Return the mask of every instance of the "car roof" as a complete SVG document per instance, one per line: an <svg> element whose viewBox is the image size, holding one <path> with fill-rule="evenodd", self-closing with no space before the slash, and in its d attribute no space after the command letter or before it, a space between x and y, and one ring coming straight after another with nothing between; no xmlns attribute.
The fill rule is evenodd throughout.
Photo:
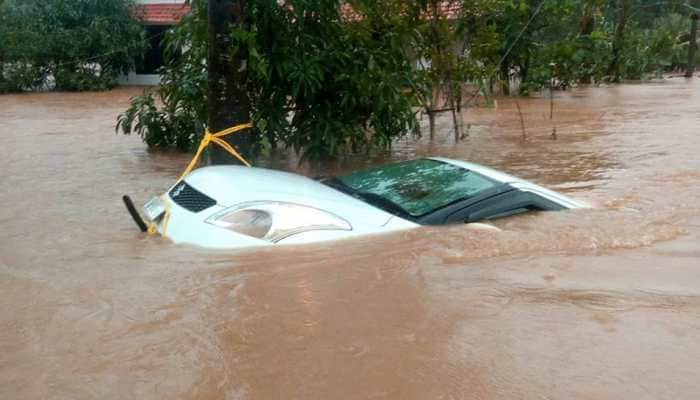
<svg viewBox="0 0 700 400"><path fill-rule="evenodd" d="M432 157L428 159L447 163L467 169L483 175L489 178L504 184L508 184L520 190L535 192L568 208L587 208L591 207L586 204L531 182L496 170L488 167L477 164L464 161L438 157Z"/></svg>
<svg viewBox="0 0 700 400"><path fill-rule="evenodd" d="M500 183L517 183L528 182L516 177L496 170L488 167L477 164L464 161L438 157L430 157L429 159L455 165L467 169L467 170L476 172Z"/></svg>

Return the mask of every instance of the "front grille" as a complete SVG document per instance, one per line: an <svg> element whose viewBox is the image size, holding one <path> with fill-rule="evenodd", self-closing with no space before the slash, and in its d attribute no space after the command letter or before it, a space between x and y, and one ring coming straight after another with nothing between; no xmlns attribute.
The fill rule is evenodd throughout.
<svg viewBox="0 0 700 400"><path fill-rule="evenodd" d="M169 195L176 204L192 212L197 213L213 206L217 204L215 200L198 191L183 181L174 186L170 191Z"/></svg>

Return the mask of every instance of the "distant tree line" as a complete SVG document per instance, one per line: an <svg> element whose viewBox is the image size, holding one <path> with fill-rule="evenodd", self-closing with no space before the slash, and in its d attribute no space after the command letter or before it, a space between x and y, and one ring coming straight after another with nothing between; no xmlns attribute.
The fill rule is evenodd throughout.
<svg viewBox="0 0 700 400"><path fill-rule="evenodd" d="M247 50L246 94L251 102L250 116L256 126L256 148L258 152L280 145L291 147L309 159L387 148L397 137L418 133L417 112L428 114L433 134L435 114L452 111L457 136L459 132L458 112L478 98L488 98L493 92L528 94L554 83L556 90L576 85L653 77L686 68L689 42L690 10L684 1L620 0L413 0L286 0L250 0L236 2L245 6L246 24L230 27L231 51ZM120 118L118 128L125 133L138 132L151 147L174 146L187 151L196 144L207 121L206 96L206 1L192 0L193 11L165 39L168 49L161 88L133 99L132 105ZM158 108L157 97L165 104Z"/></svg>
<svg viewBox="0 0 700 400"><path fill-rule="evenodd" d="M129 71L142 53L145 45L143 27L132 18L130 10L131 0L0 0L0 93L41 89L76 90L101 90L113 87L116 83L117 77Z"/></svg>

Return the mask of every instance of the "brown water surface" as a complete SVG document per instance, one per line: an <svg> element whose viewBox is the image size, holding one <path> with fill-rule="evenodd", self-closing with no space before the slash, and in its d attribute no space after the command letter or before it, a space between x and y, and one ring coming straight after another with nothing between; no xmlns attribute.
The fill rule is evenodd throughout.
<svg viewBox="0 0 700 400"><path fill-rule="evenodd" d="M647 84L584 88L557 94L554 121L550 121L547 99L520 100L526 124L525 140L513 100L499 99L497 108L468 110L469 135L455 144L448 117L440 121L440 135L434 140L401 140L390 155L355 158L331 165L299 168L306 174L337 172L397 159L439 155L484 163L556 189L597 206L589 211L531 215L498 222L500 233L478 231L462 226L425 229L347 241L236 252L208 252L140 235L122 207L120 196L129 192L139 203L169 187L186 163L188 155L147 152L138 138L115 135L114 120L137 89L92 94L53 93L0 96L0 345L0 399L696 399L700 391L700 81L673 79ZM279 154L260 164L297 170L295 158ZM550 138L555 125L558 139Z"/></svg>

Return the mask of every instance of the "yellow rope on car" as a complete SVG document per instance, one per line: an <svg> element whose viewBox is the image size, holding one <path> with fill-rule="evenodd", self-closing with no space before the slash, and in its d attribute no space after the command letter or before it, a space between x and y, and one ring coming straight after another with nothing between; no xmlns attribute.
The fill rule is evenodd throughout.
<svg viewBox="0 0 700 400"><path fill-rule="evenodd" d="M152 222L149 222L147 226L147 234L150 236L154 236L158 233L156 224Z"/></svg>
<svg viewBox="0 0 700 400"><path fill-rule="evenodd" d="M252 123L247 123L234 126L216 133L211 133L208 128L207 128L197 151L195 155L179 179L181 180L194 169L199 162L204 149L211 143L215 143L221 147L234 157L240 161L246 166L251 167L251 164L230 145L221 138L228 135L253 127Z"/></svg>
<svg viewBox="0 0 700 400"><path fill-rule="evenodd" d="M167 237L167 231L170 214L170 204L168 200L166 199L164 195L161 196L161 201L163 202L165 210L161 224L161 229L162 233L160 234L164 237Z"/></svg>
<svg viewBox="0 0 700 400"><path fill-rule="evenodd" d="M199 162L203 152L210 143L215 143L221 147L238 160L248 167L252 165L230 145L221 138L228 135L253 127L252 123L245 124L240 124L213 134L207 128L201 141L197 152L184 171L178 181L180 181L192 171L196 167ZM167 230L170 214L170 205L165 196L161 196L161 201L165 208L162 219L161 226L161 235L167 238ZM151 221L147 227L147 233L151 236L156 235L158 231L156 224Z"/></svg>

